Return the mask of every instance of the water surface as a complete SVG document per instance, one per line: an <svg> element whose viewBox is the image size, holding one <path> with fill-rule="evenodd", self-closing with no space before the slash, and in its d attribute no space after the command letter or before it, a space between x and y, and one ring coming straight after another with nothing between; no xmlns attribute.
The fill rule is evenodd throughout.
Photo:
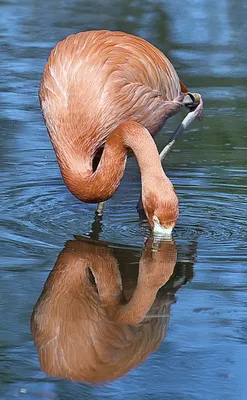
<svg viewBox="0 0 247 400"><path fill-rule="evenodd" d="M0 90L1 156L1 198L2 252L0 293L1 377L0 392L3 399L23 398L94 399L172 399L195 400L246 399L247 388L246 289L247 276L246 183L247 117L246 72L247 9L244 1L223 0L217 3L211 1L183 2L176 0L169 2L156 1L136 2L119 1L113 2L88 1L9 0L0 2L1 38ZM188 280L174 295L177 301L171 304L169 325L158 349L139 366L123 377L105 385L94 386L53 379L41 372L36 350L29 328L32 311L47 278L67 240L73 240L75 235L97 238L97 226L92 229L94 206L80 203L67 190L61 178L56 160L44 126L39 107L37 92L43 68L51 48L69 34L83 30L103 28L126 31L144 37L165 52L176 68L181 78L191 90L202 94L205 105L203 122L196 121L179 141L164 163L164 168L174 184L180 200L180 217L174 235L178 256L178 268L190 269ZM114 250L123 278L136 282L143 246L149 236L148 223L140 220L135 208L140 192L139 170L134 159L130 159L120 188L108 204L98 239L108 243ZM178 115L167 123L157 138L157 143L160 149L183 116Z"/></svg>

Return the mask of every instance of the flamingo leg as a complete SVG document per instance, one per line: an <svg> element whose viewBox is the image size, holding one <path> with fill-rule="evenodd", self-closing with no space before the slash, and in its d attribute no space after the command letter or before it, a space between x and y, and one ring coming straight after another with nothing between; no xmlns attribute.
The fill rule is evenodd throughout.
<svg viewBox="0 0 247 400"><path fill-rule="evenodd" d="M103 216L106 203L106 201L102 201L104 202L99 202L97 206L96 213L95 213L97 217L101 217Z"/></svg>
<svg viewBox="0 0 247 400"><path fill-rule="evenodd" d="M161 162L162 162L169 152L177 139L184 131L196 118L201 119L202 112L203 108L203 103L202 98L200 94L194 93L195 94L190 94L186 95L182 103L186 107L192 110L188 113L179 126L175 131L170 138L168 142L160 154L160 158Z"/></svg>

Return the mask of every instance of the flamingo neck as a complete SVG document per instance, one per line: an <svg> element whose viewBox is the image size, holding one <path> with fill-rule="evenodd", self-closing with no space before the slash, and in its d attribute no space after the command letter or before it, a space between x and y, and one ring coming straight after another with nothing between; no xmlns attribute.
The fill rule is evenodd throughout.
<svg viewBox="0 0 247 400"><path fill-rule="evenodd" d="M152 137L146 128L134 121L128 121L119 125L108 137L99 164L94 172L92 167L93 155L84 153L79 157L75 154L71 154L63 160L60 156L58 159L64 180L70 191L80 200L86 202L95 203L109 199L114 194L118 187L124 173L128 148L133 151L137 159L141 172L143 191L144 196L148 189L148 186L153 187L152 180L161 179L171 185L170 181L166 176L162 168L157 149ZM159 190L154 188L153 190Z"/></svg>

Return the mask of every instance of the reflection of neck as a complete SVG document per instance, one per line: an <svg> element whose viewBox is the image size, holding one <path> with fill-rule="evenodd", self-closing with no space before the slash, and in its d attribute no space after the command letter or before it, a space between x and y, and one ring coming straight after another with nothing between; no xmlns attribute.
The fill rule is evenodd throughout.
<svg viewBox="0 0 247 400"><path fill-rule="evenodd" d="M160 178L166 183L168 190L172 187L171 183L163 171L156 146L149 132L141 125L133 121L128 121L118 126L109 136L107 140L98 167L94 173L92 167L94 154L86 151L83 156L77 157L75 148L73 151L72 145L68 145L68 149L59 155L59 149L55 149L58 155L58 159L63 177L70 191L79 199L86 202L97 202L109 199L113 195L117 188L123 175L125 167L128 147L133 151L137 159L141 172L143 185L150 185L151 178ZM155 193L159 191L159 186L152 185L152 189ZM150 191L150 187L146 188Z"/></svg>
<svg viewBox="0 0 247 400"><path fill-rule="evenodd" d="M137 286L135 291L130 301L118 311L118 319L123 323L132 324L136 324L142 321L151 307L154 301L159 288L167 282L173 273L176 262L177 255L175 243L171 241L161 241L158 246L156 245L156 250L153 249L153 239L149 239L143 252L139 265L139 272Z"/></svg>

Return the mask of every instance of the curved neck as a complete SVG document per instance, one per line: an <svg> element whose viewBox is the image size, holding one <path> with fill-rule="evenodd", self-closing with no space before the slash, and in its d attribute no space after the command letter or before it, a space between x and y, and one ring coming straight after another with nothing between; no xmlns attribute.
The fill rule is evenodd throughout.
<svg viewBox="0 0 247 400"><path fill-rule="evenodd" d="M58 158L62 174L66 184L72 193L81 201L95 203L109 199L115 192L119 185L123 175L127 158L127 153L128 149L132 150L136 157L140 168L142 179L142 185L149 184L154 177L160 177L165 178L170 182L163 171L156 146L153 139L148 130L138 123L133 121L128 121L121 124L109 135L104 148L102 156L95 172L93 172L92 166L93 156L85 153L84 155L79 157L70 153L69 158L63 157L64 161Z"/></svg>

